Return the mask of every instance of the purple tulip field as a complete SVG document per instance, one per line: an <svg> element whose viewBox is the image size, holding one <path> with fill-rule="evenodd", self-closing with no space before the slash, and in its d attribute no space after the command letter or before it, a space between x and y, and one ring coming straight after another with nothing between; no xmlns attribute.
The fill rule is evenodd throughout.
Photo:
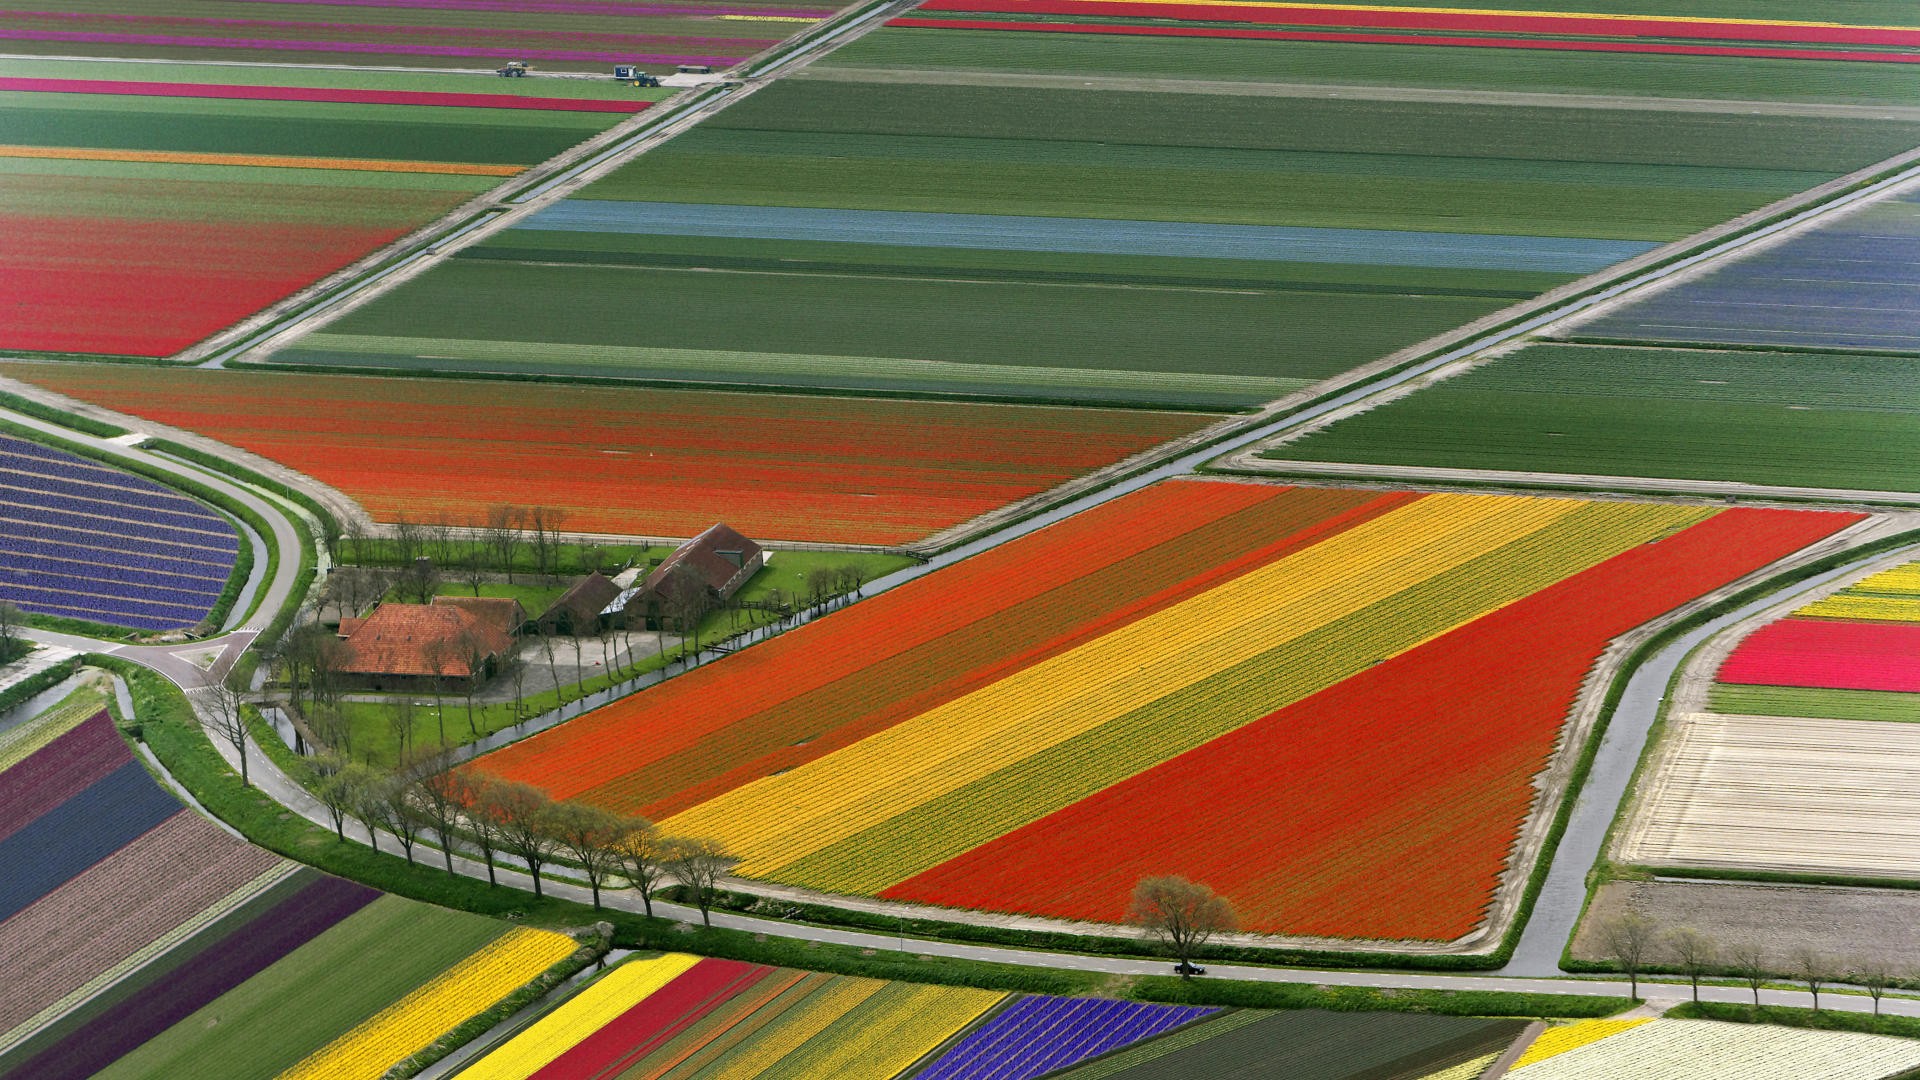
<svg viewBox="0 0 1920 1080"><path fill-rule="evenodd" d="M27 612L68 617L144 630L166 630L191 626L208 616L233 571L240 541L234 526L206 505L151 480L18 438L0 436L0 596Z"/></svg>
<svg viewBox="0 0 1920 1080"><path fill-rule="evenodd" d="M1158 1005L1093 998L1031 997L1018 1001L969 1034L918 1076L918 1080L1027 1080L1157 1035L1219 1011L1206 1008Z"/></svg>

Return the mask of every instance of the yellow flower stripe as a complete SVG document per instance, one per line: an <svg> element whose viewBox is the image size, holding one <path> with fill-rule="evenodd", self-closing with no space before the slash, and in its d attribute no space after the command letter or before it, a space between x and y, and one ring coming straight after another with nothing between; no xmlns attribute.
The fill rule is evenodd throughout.
<svg viewBox="0 0 1920 1080"><path fill-rule="evenodd" d="M1418 13L1494 16L1519 16L1558 19L1633 21L1656 19L1665 22L1704 24L1750 25L1808 28L1833 28L1887 30L1910 29L1914 27L1899 25L1868 25L1818 21L1729 18L1640 13L1632 14L1550 11L1521 9L1437 8L1402 6L1304 3L1289 3L1284 0L1181 0L1191 5L1298 9L1355 12ZM1110 4L1155 3L1165 0L1104 0Z"/></svg>
<svg viewBox="0 0 1920 1080"><path fill-rule="evenodd" d="M463 1080L524 1080L697 964L698 956L671 953L655 958L630 961L619 966L461 1073Z"/></svg>
<svg viewBox="0 0 1920 1080"><path fill-rule="evenodd" d="M835 977L783 1012L778 1019L700 1073L700 1080L755 1080L784 1058L887 986L885 981L851 977Z"/></svg>
<svg viewBox="0 0 1920 1080"><path fill-rule="evenodd" d="M957 788L1121 716L1177 689L1273 649L1560 519L1585 504L1574 499L1442 494L1421 499L805 765L740 787L663 822L666 832L717 837L743 858L739 874L764 875Z"/></svg>
<svg viewBox="0 0 1920 1080"><path fill-rule="evenodd" d="M86 710L57 708L0 735L0 773L11 768L94 715L99 709Z"/></svg>
<svg viewBox="0 0 1920 1080"><path fill-rule="evenodd" d="M1006 994L982 990L890 983L863 1008L827 1028L762 1074L764 1080L839 1080L846 1077L894 1077L1003 1000Z"/></svg>
<svg viewBox="0 0 1920 1080"><path fill-rule="evenodd" d="M1541 1034L1514 1064L1513 1069L1518 1069L1550 1058L1607 1037L1612 1036L1649 1022L1647 1018L1636 1019L1592 1020L1551 1028Z"/></svg>
<svg viewBox="0 0 1920 1080"><path fill-rule="evenodd" d="M572 939L552 931L515 928L281 1074L281 1080L338 1080L343 1077L376 1077L427 1046L449 1030L503 998L573 952L578 947Z"/></svg>
<svg viewBox="0 0 1920 1080"><path fill-rule="evenodd" d="M523 166L440 162L172 151L149 151L85 148L0 145L0 158L80 160L147 163L215 165L404 173L423 173L511 177L525 170Z"/></svg>
<svg viewBox="0 0 1920 1080"><path fill-rule="evenodd" d="M1920 622L1920 597L1908 598L1853 596L1840 594L1809 604L1794 613L1799 616L1837 619L1898 622Z"/></svg>

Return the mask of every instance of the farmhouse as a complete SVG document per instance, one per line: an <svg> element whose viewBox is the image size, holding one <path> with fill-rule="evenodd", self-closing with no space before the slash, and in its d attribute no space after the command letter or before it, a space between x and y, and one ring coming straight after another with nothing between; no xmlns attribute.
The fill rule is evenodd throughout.
<svg viewBox="0 0 1920 1080"><path fill-rule="evenodd" d="M513 646L513 632L524 620L524 612L516 600L439 597L430 605L386 603L364 619L344 618L337 629L339 644L334 663L336 672L367 683L374 689L405 689L430 685L435 681L458 681L485 677Z"/></svg>
<svg viewBox="0 0 1920 1080"><path fill-rule="evenodd" d="M643 619L648 629L660 629L670 607L690 601L707 610L733 597L769 560L764 548L724 523L717 523L672 552L642 580L618 591L600 611L603 620Z"/></svg>
<svg viewBox="0 0 1920 1080"><path fill-rule="evenodd" d="M597 570L576 583L558 598L536 621L542 633L575 635L598 632L601 613L621 592L620 587Z"/></svg>

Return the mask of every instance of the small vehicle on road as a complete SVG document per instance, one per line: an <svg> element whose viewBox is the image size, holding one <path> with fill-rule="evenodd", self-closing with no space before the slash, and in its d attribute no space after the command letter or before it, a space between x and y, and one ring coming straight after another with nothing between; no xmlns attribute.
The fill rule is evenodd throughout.
<svg viewBox="0 0 1920 1080"><path fill-rule="evenodd" d="M1174 965L1175 973L1184 977L1202 976L1206 974L1205 968L1183 961Z"/></svg>

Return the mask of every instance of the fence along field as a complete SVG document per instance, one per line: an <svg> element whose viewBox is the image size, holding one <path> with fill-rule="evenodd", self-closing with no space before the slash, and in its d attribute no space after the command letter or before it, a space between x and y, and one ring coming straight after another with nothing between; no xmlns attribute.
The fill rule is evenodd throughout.
<svg viewBox="0 0 1920 1080"><path fill-rule="evenodd" d="M693 1077L857 1077L867 1080L1030 1080L1044 1075L1090 1080L1096 1077L1269 1076L1273 1061L1287 1060L1290 1080L1357 1080L1376 1075L1425 1076L1505 1047L1523 1026L1520 1022L1386 1013L1266 1012L1001 993L819 974L671 953L632 960L615 968L460 1074L467 1080L563 1080L620 1075L676 1080Z"/></svg>
<svg viewBox="0 0 1920 1080"><path fill-rule="evenodd" d="M113 1077L377 1076L574 952L572 939L408 901L298 866L226 834L177 802L135 761L104 707L105 692L84 689L45 714L0 733L0 947L16 976L0 992L0 1076L53 1080Z"/></svg>
<svg viewBox="0 0 1920 1080"><path fill-rule="evenodd" d="M768 0L735 3L676 0L636 3L577 0L523 4L460 0L276 0L272 5L235 0L143 5L138 12L82 1L0 14L0 41L12 53L314 64L490 69L514 58L544 69L600 72L612 64L729 66L830 15L833 4Z"/></svg>
<svg viewBox="0 0 1920 1080"><path fill-rule="evenodd" d="M156 482L81 457L18 438L0 435L0 597L27 613L67 617L142 630L174 630L192 627L207 618L233 573L240 540L234 524L208 506Z"/></svg>
<svg viewBox="0 0 1920 1080"><path fill-rule="evenodd" d="M528 167L571 147L647 106L646 94L603 85L601 97L534 96L499 86L520 81L443 74L437 83L385 76L360 87L332 72L301 78L282 71L225 68L214 81L182 66L9 62L0 93L0 286L15 308L0 330L0 347L11 351L159 356L174 354L422 226Z"/></svg>
<svg viewBox="0 0 1920 1080"><path fill-rule="evenodd" d="M538 784L553 794L647 815L672 832L719 837L744 859L740 874L830 892L1077 919L1117 921L1138 877L1179 872L1228 894L1249 930L1341 938L1456 940L1481 923L1583 679L1612 638L1858 520L1855 515L1488 496L1365 492L1177 481L1123 498L483 758L471 767Z"/></svg>
<svg viewBox="0 0 1920 1080"><path fill-rule="evenodd" d="M1622 260L1920 143L1918 125L1863 115L1752 115L1713 103L1656 110L1437 100L1328 100L1298 85L1270 94L1223 93L1218 82L1030 86L998 73L992 42L968 79L916 67L923 49L942 67L941 37L970 31L887 29L828 58L820 70L770 87L601 181L275 354L280 363L383 368L426 368L1227 407L1268 401ZM1195 49L1241 49L1247 41L1183 39ZM1194 51L1190 70L1212 72L1211 53ZM1670 58L1710 66L1724 56ZM1210 19L1246 5L1211 5ZM1095 54L1073 71L1100 71Z"/></svg>
<svg viewBox="0 0 1920 1080"><path fill-rule="evenodd" d="M1129 410L994 407L975 404L393 378L387 379L67 364L7 364L0 372L86 401L219 439L304 472L362 502L376 519L467 523L493 505L543 506L563 512L569 530L652 536L692 536L721 519L759 539L876 544L908 543L1196 430L1215 418L1204 414Z"/></svg>

